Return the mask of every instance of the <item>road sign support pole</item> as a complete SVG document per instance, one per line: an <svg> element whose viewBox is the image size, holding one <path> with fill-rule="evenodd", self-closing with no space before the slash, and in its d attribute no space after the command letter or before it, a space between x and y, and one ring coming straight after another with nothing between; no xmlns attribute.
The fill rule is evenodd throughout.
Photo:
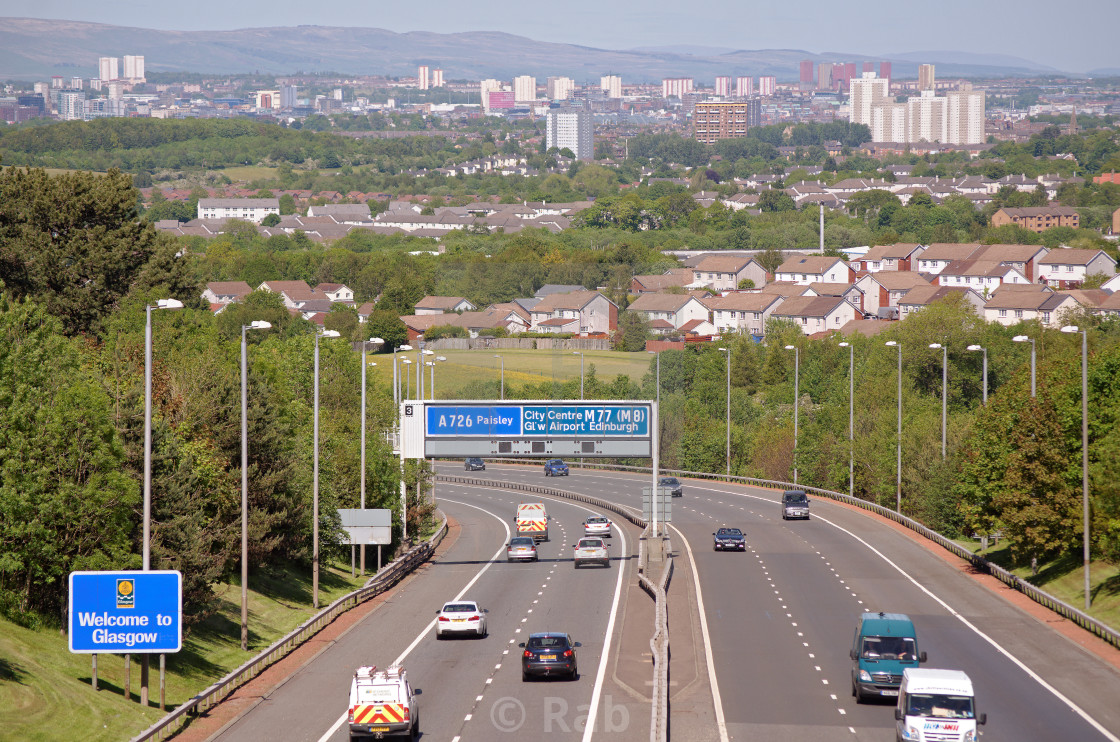
<svg viewBox="0 0 1120 742"><path fill-rule="evenodd" d="M140 694L140 705L147 707L149 698L149 677L150 663L148 654L143 654L141 659Z"/></svg>
<svg viewBox="0 0 1120 742"><path fill-rule="evenodd" d="M97 653L94 653L90 656L92 657L91 684L94 691L98 691L98 667L97 665L98 657Z"/></svg>
<svg viewBox="0 0 1120 742"><path fill-rule="evenodd" d="M131 679L130 654L124 654L124 695L126 700L131 700Z"/></svg>
<svg viewBox="0 0 1120 742"><path fill-rule="evenodd" d="M165 699L166 681L165 677L166 663L166 655L161 653L159 656L160 669L159 692L159 708L161 712L165 710Z"/></svg>

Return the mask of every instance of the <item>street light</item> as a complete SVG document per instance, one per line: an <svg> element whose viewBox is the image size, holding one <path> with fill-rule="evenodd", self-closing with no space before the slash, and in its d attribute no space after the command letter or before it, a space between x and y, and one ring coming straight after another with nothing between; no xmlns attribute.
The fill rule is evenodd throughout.
<svg viewBox="0 0 1120 742"><path fill-rule="evenodd" d="M1031 397L1033 400L1036 396L1036 340L1025 335L1020 335L1012 338L1014 342L1031 342Z"/></svg>
<svg viewBox="0 0 1120 742"><path fill-rule="evenodd" d="M241 490L241 650L247 651L248 630L247 623L247 592L248 570L247 544L248 538L247 520L248 504L248 479L247 475L248 463L247 422L247 349L246 334L249 329L271 329L271 324L266 321L256 320L241 327Z"/></svg>
<svg viewBox="0 0 1120 742"><path fill-rule="evenodd" d="M581 365L580 388L581 394L580 399L583 400L584 398L584 353L579 351L575 351L572 353L581 356Z"/></svg>
<svg viewBox="0 0 1120 742"><path fill-rule="evenodd" d="M726 353L726 400L725 404L726 418L726 474L730 477L730 362L731 352L730 348L718 347L719 352Z"/></svg>
<svg viewBox="0 0 1120 742"><path fill-rule="evenodd" d="M988 356L986 348L976 344L967 346L967 350L972 351L983 351L983 389L982 402L986 407L988 399ZM1032 397L1034 396L1032 392Z"/></svg>
<svg viewBox="0 0 1120 742"><path fill-rule="evenodd" d="M849 363L849 432L850 450L849 473L849 493L850 497L854 497L854 347L851 343L845 342L840 342L839 347L848 347L850 356Z"/></svg>
<svg viewBox="0 0 1120 742"><path fill-rule="evenodd" d="M799 421L799 348L793 345L786 345L785 350L794 350L795 354L794 404L793 406L794 416L794 432L795 436L794 447L794 484L798 483L798 474L799 476L797 461L798 443Z"/></svg>
<svg viewBox="0 0 1120 742"><path fill-rule="evenodd" d="M434 400L435 398L434 373L436 362L443 362L447 360L445 356L436 356L435 360L425 363L430 369L430 388L428 393L429 399Z"/></svg>
<svg viewBox="0 0 1120 742"><path fill-rule="evenodd" d="M1082 452L1083 486L1083 552L1084 574L1084 603L1086 612L1090 609L1091 601L1090 571L1089 518L1088 440L1088 431L1087 418L1088 414L1087 395L1087 330L1082 330L1075 326L1062 326L1061 333L1080 333L1082 337L1081 360L1082 364Z"/></svg>
<svg viewBox="0 0 1120 742"><path fill-rule="evenodd" d="M504 401L504 357L500 355L494 355L494 357L500 360L501 366L500 389L500 399Z"/></svg>
<svg viewBox="0 0 1120 742"><path fill-rule="evenodd" d="M901 513L901 457L902 435L902 347L900 342L894 341L888 341L884 344L889 347L896 347L898 351L898 409L897 416L898 422L897 431L896 493L896 512Z"/></svg>
<svg viewBox="0 0 1120 742"><path fill-rule="evenodd" d="M340 332L332 330L324 330L315 334L314 357L314 388L313 443L313 604L315 608L319 608L318 592L319 578L319 407L319 342L321 338L340 338Z"/></svg>
<svg viewBox="0 0 1120 742"><path fill-rule="evenodd" d="M656 433L659 444L660 442L660 424L659 417L660 395L660 351L646 351L655 355L656 359L655 391L656 393L656 408L658 411L658 425ZM656 481L653 486L656 487Z"/></svg>
<svg viewBox="0 0 1120 742"><path fill-rule="evenodd" d="M397 360L396 356L398 351L412 351L412 345L404 344L394 349L393 354L393 370L394 402L395 406L399 405L401 398L399 387L399 382ZM403 368L401 374L403 377Z"/></svg>
<svg viewBox="0 0 1120 742"><path fill-rule="evenodd" d="M401 358L402 370L401 375L405 378L406 384L405 397L411 397L411 376L407 369L403 368L403 366L411 365L412 363L411 359L405 358Z"/></svg>
<svg viewBox="0 0 1120 742"><path fill-rule="evenodd" d="M367 365L377 366L376 362L366 362L367 343L372 343L378 348L382 347L386 341L379 337L374 337L362 343L361 405L361 425L360 466L361 470L360 485L360 508L365 509L366 475L366 384ZM365 544L361 544L360 549L360 570L364 575L365 563Z"/></svg>
<svg viewBox="0 0 1120 742"><path fill-rule="evenodd" d="M937 343L929 344L930 349L941 349L943 352L942 382L943 380L942 397L942 457L944 461L946 456L947 420L947 348L941 344Z"/></svg>

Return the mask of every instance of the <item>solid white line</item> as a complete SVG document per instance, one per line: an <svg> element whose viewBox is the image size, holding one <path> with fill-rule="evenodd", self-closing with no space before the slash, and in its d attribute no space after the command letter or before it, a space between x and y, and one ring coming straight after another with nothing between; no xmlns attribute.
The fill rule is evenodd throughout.
<svg viewBox="0 0 1120 742"><path fill-rule="evenodd" d="M717 728L721 742L729 742L721 696L714 666L714 660L706 615L697 566L689 543L681 531L674 525L670 525L680 538L688 552L692 570L697 601L696 602L699 614L709 679L712 691Z"/></svg>
<svg viewBox="0 0 1120 742"><path fill-rule="evenodd" d="M454 503L477 509L499 520L506 532L506 537L502 544L486 564L482 566L476 574L451 601L458 601L472 587L498 558L501 554L509 540L510 536L509 526L504 519L489 511L477 506L441 497L440 500ZM436 619L432 619L408 646L390 665L399 665L428 634L436 623ZM347 713L343 713L327 732L317 742L326 742L346 723Z"/></svg>

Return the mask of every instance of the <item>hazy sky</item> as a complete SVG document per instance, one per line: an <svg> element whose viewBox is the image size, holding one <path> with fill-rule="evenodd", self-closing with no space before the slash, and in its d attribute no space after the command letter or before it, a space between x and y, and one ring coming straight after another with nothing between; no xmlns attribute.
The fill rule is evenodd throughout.
<svg viewBox="0 0 1120 742"><path fill-rule="evenodd" d="M220 30L269 26L319 25L372 27L398 31L502 31L536 39L613 49L673 45L710 46L749 49L777 48L873 55L935 50L949 50L1017 56L1066 71L1080 72L1095 68L1120 68L1120 50L1115 40L1120 24L1120 0L943 0L922 3L911 0L719 0L683 4L678 0L559 0L531 3L520 0L440 0L315 3L304 0L190 0L182 4L152 0L0 0L0 17L53 18L168 30Z"/></svg>

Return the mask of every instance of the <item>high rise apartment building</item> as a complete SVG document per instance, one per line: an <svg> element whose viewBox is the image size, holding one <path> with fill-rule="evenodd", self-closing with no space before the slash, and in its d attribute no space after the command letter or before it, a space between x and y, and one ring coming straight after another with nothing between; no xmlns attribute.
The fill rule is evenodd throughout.
<svg viewBox="0 0 1120 742"><path fill-rule="evenodd" d="M555 147L560 149L569 148L579 160L590 160L594 155L593 120L591 112L586 110L555 110L548 113L546 123L546 146L549 150Z"/></svg>
<svg viewBox="0 0 1120 742"><path fill-rule="evenodd" d="M935 90L935 66L932 64L921 64L918 69L918 91Z"/></svg>
<svg viewBox="0 0 1120 742"><path fill-rule="evenodd" d="M764 97L773 96L776 94L776 76L760 76L758 80L759 84L759 95Z"/></svg>
<svg viewBox="0 0 1120 742"><path fill-rule="evenodd" d="M715 79L714 90L715 96L727 97L731 96L731 76L718 76Z"/></svg>
<svg viewBox="0 0 1120 742"><path fill-rule="evenodd" d="M422 65L418 67L418 86L420 90L428 90L430 86L430 68L426 65Z"/></svg>
<svg viewBox="0 0 1120 742"><path fill-rule="evenodd" d="M907 143L926 142L952 144L979 144L984 142L985 100L982 91L974 91L970 83L962 83L959 90L949 92L944 96L937 96L932 89L922 90L918 96L911 97L904 103L895 103L889 92L889 81L866 71L862 78L852 81L849 106L851 122L869 125L873 141Z"/></svg>
<svg viewBox="0 0 1120 742"><path fill-rule="evenodd" d="M916 97L910 97L907 102L908 136L904 141L911 142L948 142L947 131L947 98L936 96L932 90L922 90L920 95Z"/></svg>
<svg viewBox="0 0 1120 742"><path fill-rule="evenodd" d="M889 95L889 81L876 77L874 72L864 72L861 78L853 79L850 83L850 122L872 126L872 112L874 107L892 102Z"/></svg>
<svg viewBox="0 0 1120 742"><path fill-rule="evenodd" d="M106 81L119 79L118 64L119 60L115 57L99 57L99 80Z"/></svg>
<svg viewBox="0 0 1120 742"><path fill-rule="evenodd" d="M874 72L874 63L866 61L862 63L862 68L861 72L863 73Z"/></svg>
<svg viewBox="0 0 1120 742"><path fill-rule="evenodd" d="M614 75L601 76L600 86L601 90L605 93L608 98L622 98L622 76Z"/></svg>
<svg viewBox="0 0 1120 742"><path fill-rule="evenodd" d="M500 81L493 79L485 79L480 82L480 94L482 106L487 113L490 109L490 93L502 90L503 85Z"/></svg>
<svg viewBox="0 0 1120 742"><path fill-rule="evenodd" d="M813 73L813 62L810 60L803 60L800 62L799 77L800 86L802 89L811 88L814 80Z"/></svg>
<svg viewBox="0 0 1120 742"><path fill-rule="evenodd" d="M280 88L280 104L281 108L287 109L296 108L298 99L298 86L284 86Z"/></svg>
<svg viewBox="0 0 1120 742"><path fill-rule="evenodd" d="M761 119L761 102L757 97L746 100L734 102L700 102L695 104L692 115L694 139L708 145L724 139L745 137L749 128L759 126Z"/></svg>
<svg viewBox="0 0 1120 742"><path fill-rule="evenodd" d="M515 102L532 102L536 100L536 77L528 75L517 76L513 81L514 96Z"/></svg>
<svg viewBox="0 0 1120 742"><path fill-rule="evenodd" d="M983 91L973 91L971 83L964 82L957 91L947 92L947 109L946 113L947 123L947 141L951 143L964 144L982 144L985 140L985 97Z"/></svg>
<svg viewBox="0 0 1120 742"><path fill-rule="evenodd" d="M59 117L63 120L84 120L85 116L85 106L86 100L85 93L80 91L68 91L64 90L58 94L58 109Z"/></svg>
<svg viewBox="0 0 1120 742"><path fill-rule="evenodd" d="M735 97L748 97L754 94L753 79L752 77L737 77L735 83Z"/></svg>
<svg viewBox="0 0 1120 742"><path fill-rule="evenodd" d="M142 82L146 79L145 68L145 57L142 55L125 55L123 58L123 78L132 82Z"/></svg>
<svg viewBox="0 0 1120 742"><path fill-rule="evenodd" d="M437 68L432 71L431 83L430 84L432 88L441 88L445 86L443 69Z"/></svg>
<svg viewBox="0 0 1120 742"><path fill-rule="evenodd" d="M683 100L684 96L692 92L694 88L694 82L693 78L665 78L662 84L662 98L676 97Z"/></svg>
<svg viewBox="0 0 1120 742"><path fill-rule="evenodd" d="M825 91L834 89L834 64L825 62L827 63L820 63L818 67L818 80L817 89L821 91Z"/></svg>
<svg viewBox="0 0 1120 742"><path fill-rule="evenodd" d="M891 62L887 61L881 61L879 64L879 77L885 79L889 82L892 76L892 71Z"/></svg>
<svg viewBox="0 0 1120 742"><path fill-rule="evenodd" d="M908 128L907 105L903 103L887 103L873 108L871 112L871 120L870 124L872 140L878 142L906 142L909 134Z"/></svg>
<svg viewBox="0 0 1120 742"><path fill-rule="evenodd" d="M546 96L551 100L566 100L571 98L575 87L574 80L567 77L548 77L546 84Z"/></svg>

